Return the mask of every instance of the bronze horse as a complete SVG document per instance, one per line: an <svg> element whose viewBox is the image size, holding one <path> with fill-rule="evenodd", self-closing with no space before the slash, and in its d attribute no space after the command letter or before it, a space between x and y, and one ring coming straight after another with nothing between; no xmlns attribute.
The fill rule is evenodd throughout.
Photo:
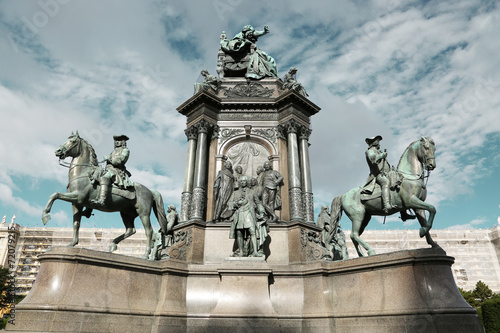
<svg viewBox="0 0 500 333"><path fill-rule="evenodd" d="M110 246L110 252L115 251L119 242L135 234L134 219L139 216L144 226L147 242L144 258L148 258L152 248L152 239L153 231L150 220L150 216L152 208L163 232L167 233L167 221L162 198L159 192L150 189L138 183L134 183L135 199L128 199L112 193L105 207L95 207L90 201L100 195L97 183L91 181L90 175L94 173L99 166L95 152L92 146L76 132L69 137L54 153L61 161L67 157L72 157L69 169L69 181L67 187L67 193L53 193L43 211L42 218L44 225L50 220L50 211L54 201L58 199L71 202L73 210L73 241L67 246L72 247L78 244L80 223L82 215L88 218L94 208L106 212L114 212L119 211L126 229L125 233L114 239Z"/></svg>
<svg viewBox="0 0 500 333"><path fill-rule="evenodd" d="M395 194L391 193L393 209L387 213L384 212L380 196L363 201L361 197L362 186L352 189L343 195L336 197L331 203L331 221L333 225L339 221L343 210L352 222L352 231L350 236L359 256L365 256L361 250L360 245L371 255L376 254L370 245L363 241L360 237L373 215L382 216L388 216L401 211L402 216L406 216L406 210L413 209L420 224L420 237L425 236L428 244L435 248L440 249L439 245L434 242L429 233L432 226L436 210L434 206L424 202L427 192L424 180L424 168L430 171L435 169L435 144L431 137L423 137L419 140L412 142L403 154L396 169L402 180L399 189ZM430 212L427 220L425 211Z"/></svg>

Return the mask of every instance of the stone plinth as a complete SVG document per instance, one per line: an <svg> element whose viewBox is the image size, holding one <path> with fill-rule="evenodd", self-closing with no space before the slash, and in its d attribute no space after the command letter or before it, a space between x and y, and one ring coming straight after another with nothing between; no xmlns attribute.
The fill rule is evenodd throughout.
<svg viewBox="0 0 500 333"><path fill-rule="evenodd" d="M315 261L292 264L281 264L257 260L222 259L219 263L196 264L172 259L154 262L141 259L83 249L57 248L40 257L41 269L32 291L16 308L16 325L8 325L8 330L26 332L253 332L426 332L483 332L475 311L461 297L454 282L450 269L453 259L442 252L429 249L403 251L340 262Z"/></svg>

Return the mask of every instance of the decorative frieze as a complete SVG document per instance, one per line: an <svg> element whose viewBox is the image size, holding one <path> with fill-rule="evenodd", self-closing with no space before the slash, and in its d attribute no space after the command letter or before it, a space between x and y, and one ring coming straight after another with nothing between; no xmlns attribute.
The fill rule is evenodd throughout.
<svg viewBox="0 0 500 333"><path fill-rule="evenodd" d="M265 129L261 128L253 128L252 130L252 134L254 134L258 136L260 136L267 139L268 140L273 143L276 143L276 133L275 129L269 128Z"/></svg>
<svg viewBox="0 0 500 333"><path fill-rule="evenodd" d="M269 98L273 95L274 90L263 86L262 84L253 82L247 83L240 83L236 84L233 88L226 88L224 93L226 98Z"/></svg>

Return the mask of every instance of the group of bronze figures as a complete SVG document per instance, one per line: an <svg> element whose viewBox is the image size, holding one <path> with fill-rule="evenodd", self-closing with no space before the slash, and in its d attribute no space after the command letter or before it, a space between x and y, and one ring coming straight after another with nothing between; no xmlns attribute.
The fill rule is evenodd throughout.
<svg viewBox="0 0 500 333"><path fill-rule="evenodd" d="M73 204L73 239L70 246L78 245L81 216L90 217L93 209L108 212L119 211L126 228L125 233L114 239L109 250L115 251L119 242L135 233L134 220L138 215L144 226L147 242L144 258L162 259L162 251L176 242L172 231L179 218L174 205L169 205L166 215L162 198L159 193L129 179L130 175L125 166L130 154L127 144L128 137L124 135L114 136L114 149L110 155L104 157L105 167L100 166L93 147L76 132L54 152L61 161L72 156L71 164L66 165L69 169L69 181L66 193L53 193L44 209L42 217L44 224L48 222L52 205L57 198ZM435 168L435 145L431 138L423 137L411 143L403 154L396 169L387 162L387 151L380 149L381 135L364 139L368 146L365 156L370 172L366 183L332 200L330 212L327 206L322 207L316 225L321 228L320 237L321 243L334 259L348 259L345 238L339 224L343 210L352 221L351 238L359 256L364 256L363 247L369 256L376 253L360 236L373 215L386 216L399 212L402 219L417 218L421 226L420 233L434 249L440 247L431 239L430 232L436 211L434 206L424 202L427 194L425 179L425 171L429 172ZM247 176L240 165L235 167L226 159L214 182L214 196L213 223L231 222L230 239L236 239L234 256L242 257L247 256L261 257L265 255L265 245L271 224L280 222L276 211L281 209L281 187L283 183L283 177L268 160L256 169L256 175ZM244 77L248 80L259 80L266 77L279 79L274 58L256 47L257 39L270 32L267 26L261 32L248 25L230 41L223 32L221 38L216 77L203 70L204 81L195 85L195 92L212 89L216 93L225 77ZM282 80L282 88L293 90L304 96L308 96L304 88L295 78L297 69L292 67ZM160 223L160 230L155 234L151 226L150 216L152 210Z"/></svg>
<svg viewBox="0 0 500 333"><path fill-rule="evenodd" d="M283 177L279 172L272 169L271 163L267 161L257 168L255 177L249 178L242 174L242 167L238 165L233 173L231 161L225 161L223 168L218 174L214 183L214 193L215 203L212 222L231 221L230 238L236 239L237 249L232 256L249 256L260 257L264 255L263 245L266 240L269 230L269 223L278 222L278 217L274 212L281 209L281 200L280 189L283 183Z"/></svg>
<svg viewBox="0 0 500 333"><path fill-rule="evenodd" d="M232 38L231 40L227 39L224 31L222 34L220 44L219 58L217 66L217 71L218 77L212 75L205 69L201 71L203 81L194 83L194 89L195 93L201 91L210 89L217 92L221 84L224 77L242 76L249 80L259 80L265 78L274 78L279 79L275 59L256 46L257 39L269 33L269 28L265 25L264 30L260 31L255 30L252 25L247 25L242 28L242 31ZM296 80L297 68L291 67L282 80L282 89L288 89L296 91L301 95L307 97L308 95L303 85Z"/></svg>

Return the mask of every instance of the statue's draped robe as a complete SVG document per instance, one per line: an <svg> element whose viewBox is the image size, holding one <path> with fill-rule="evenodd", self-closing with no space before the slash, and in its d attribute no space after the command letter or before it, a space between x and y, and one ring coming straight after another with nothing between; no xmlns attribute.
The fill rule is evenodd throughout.
<svg viewBox="0 0 500 333"><path fill-rule="evenodd" d="M249 63L245 77L255 79L261 79L265 77L271 77L278 78L277 66L275 60L265 52L257 48L251 56L250 63ZM224 39L220 42L222 50L227 53L243 53L249 51L249 47L253 42L248 38L252 37L257 41L255 37L248 35L254 33L250 31L245 33L242 32L238 33L232 40Z"/></svg>
<svg viewBox="0 0 500 333"><path fill-rule="evenodd" d="M219 172L215 180L214 185L215 202L214 215L214 220L226 219L230 217L232 212L227 210L227 204L233 192L234 185L235 181L234 177L232 173L229 169L223 169L219 171Z"/></svg>
<svg viewBox="0 0 500 333"><path fill-rule="evenodd" d="M331 240L333 236L332 233L331 223L330 219L330 215L326 211L322 210L319 215L317 222L317 226L323 229L322 230L320 234L320 236L321 240L324 245L329 251L332 249Z"/></svg>
<svg viewBox="0 0 500 333"><path fill-rule="evenodd" d="M218 92L217 91L219 87L219 80L213 75L208 74L202 83L196 82L194 83L195 91L196 92L198 92L202 90L212 89L213 91Z"/></svg>

